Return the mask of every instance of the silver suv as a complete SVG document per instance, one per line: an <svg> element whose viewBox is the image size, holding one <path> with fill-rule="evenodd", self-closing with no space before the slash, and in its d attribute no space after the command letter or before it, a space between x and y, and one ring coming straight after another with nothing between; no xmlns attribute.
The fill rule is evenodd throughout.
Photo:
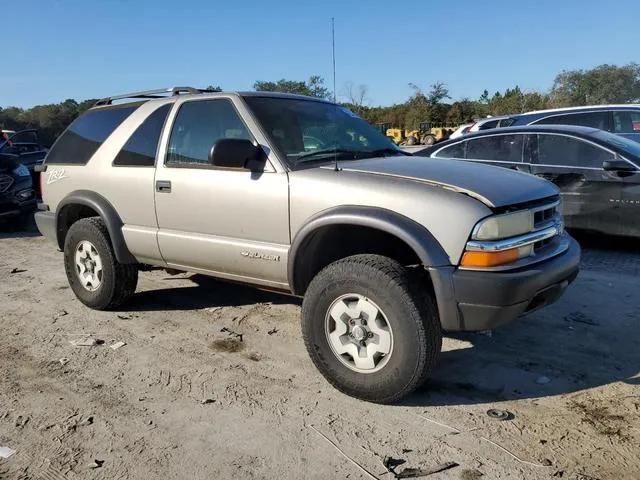
<svg viewBox="0 0 640 480"><path fill-rule="evenodd" d="M302 297L302 335L313 362L330 383L347 394L373 402L394 403L424 382L440 351L442 331L488 330L556 300L578 273L580 247L563 231L557 187L533 176L490 166L410 156L349 110L338 105L313 98L272 93L210 93L187 87L106 98L78 119L57 140L42 166L43 200L36 218L39 230L64 252L64 264L70 285L79 300L93 309L115 309L135 292L139 270L150 266L204 274Z"/></svg>

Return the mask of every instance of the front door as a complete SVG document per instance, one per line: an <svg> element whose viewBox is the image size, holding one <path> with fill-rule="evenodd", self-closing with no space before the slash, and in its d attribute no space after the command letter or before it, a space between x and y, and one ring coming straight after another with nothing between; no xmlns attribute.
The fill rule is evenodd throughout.
<svg viewBox="0 0 640 480"><path fill-rule="evenodd" d="M640 169L633 172L618 172L623 178L622 204L623 226L623 235L640 238Z"/></svg>
<svg viewBox="0 0 640 480"><path fill-rule="evenodd" d="M562 134L542 133L533 136L533 162L531 168L533 173L556 184L561 191L563 202L562 211L567 227L572 228L598 231L607 234L620 234L622 230L622 210L621 206L622 178L614 172L606 171L602 168L603 161L614 159L613 153L597 145L577 137Z"/></svg>
<svg viewBox="0 0 640 480"><path fill-rule="evenodd" d="M228 279L256 283L278 288L286 288L286 256L290 242L288 210L288 178L286 172L276 170L270 160L266 160L263 166L251 170L213 167L208 161L209 152L217 140L225 138L246 138L264 144L251 133L240 113L245 107L235 98L217 97L213 98L181 101L169 121L173 124L163 139L163 147L155 178L155 193L158 224L158 243L163 257L168 266L189 271L201 272Z"/></svg>

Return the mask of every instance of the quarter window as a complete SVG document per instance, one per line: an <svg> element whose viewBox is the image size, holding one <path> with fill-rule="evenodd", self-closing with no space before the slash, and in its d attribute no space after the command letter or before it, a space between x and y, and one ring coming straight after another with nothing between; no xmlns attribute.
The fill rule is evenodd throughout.
<svg viewBox="0 0 640 480"><path fill-rule="evenodd" d="M46 159L46 164L86 164L102 144L113 132L133 111L137 109L139 105L105 107L89 111L74 121L54 144Z"/></svg>
<svg viewBox="0 0 640 480"><path fill-rule="evenodd" d="M465 159L465 142L458 142L458 143L448 146L438 151L434 156L440 158L452 158Z"/></svg>
<svg viewBox="0 0 640 480"><path fill-rule="evenodd" d="M224 99L185 102L180 108L173 125L169 142L166 165L208 165L208 159L209 153L214 144L220 139L231 138L251 139L249 133L230 100Z"/></svg>
<svg viewBox="0 0 640 480"><path fill-rule="evenodd" d="M140 166L153 167L155 164L155 160L157 148L162 129L171 105L167 104L159 108L149 115L145 121L138 127L118 154L112 163L116 166Z"/></svg>
<svg viewBox="0 0 640 480"><path fill-rule="evenodd" d="M560 124L565 125L573 125L589 127L605 130L607 129L607 116L608 112L604 111L597 111L599 112L576 113L550 116L534 123L539 124L552 124L556 125Z"/></svg>
<svg viewBox="0 0 640 480"><path fill-rule="evenodd" d="M640 134L640 112L634 111L613 111L613 131L616 133L633 133Z"/></svg>
<svg viewBox="0 0 640 480"><path fill-rule="evenodd" d="M542 165L576 167L601 168L603 161L611 159L612 154L606 150L587 142L577 138L560 135L552 135L538 134L538 163Z"/></svg>
<svg viewBox="0 0 640 480"><path fill-rule="evenodd" d="M467 140L466 159L489 160L504 162L522 162L524 135L493 135L491 136Z"/></svg>

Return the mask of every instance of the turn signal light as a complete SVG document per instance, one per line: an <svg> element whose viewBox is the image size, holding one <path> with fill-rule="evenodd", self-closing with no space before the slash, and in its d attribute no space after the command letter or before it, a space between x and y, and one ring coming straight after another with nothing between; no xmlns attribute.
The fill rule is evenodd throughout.
<svg viewBox="0 0 640 480"><path fill-rule="evenodd" d="M468 251L464 253L460 266L463 267L471 267L480 268L493 267L512 263L518 260L521 256L518 248L515 248L506 250L493 252L485 251Z"/></svg>

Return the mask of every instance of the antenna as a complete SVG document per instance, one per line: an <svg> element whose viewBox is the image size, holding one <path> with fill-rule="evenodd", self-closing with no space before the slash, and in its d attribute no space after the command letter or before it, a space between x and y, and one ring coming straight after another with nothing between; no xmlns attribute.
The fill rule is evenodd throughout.
<svg viewBox="0 0 640 480"><path fill-rule="evenodd" d="M332 17L331 21L332 25L332 50L333 72L333 98L334 104L336 101L336 78L335 55L335 19Z"/></svg>
<svg viewBox="0 0 640 480"><path fill-rule="evenodd" d="M333 102L336 103L336 79L335 56L335 21L334 17L331 18L332 34L332 51L333 73ZM336 149L334 153L334 162L335 166L334 169L336 172L340 170L339 168L337 152L337 144Z"/></svg>

